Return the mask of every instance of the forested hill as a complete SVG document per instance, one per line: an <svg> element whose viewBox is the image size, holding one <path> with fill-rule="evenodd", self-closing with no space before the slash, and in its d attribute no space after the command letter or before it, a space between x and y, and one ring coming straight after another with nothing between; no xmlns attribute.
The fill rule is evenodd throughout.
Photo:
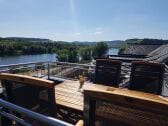
<svg viewBox="0 0 168 126"><path fill-rule="evenodd" d="M11 55L19 55L30 54L34 54L53 53L57 53L57 55L60 51L64 50L65 53L67 49L68 50L73 50L75 51L80 49L78 48L83 48L97 45L98 42L78 42L80 41L72 42L56 41L48 40L50 39L32 38L14 37L10 37L4 38L0 37L0 56ZM127 46L126 47L127 43L140 44L150 44L157 45L168 44L168 40L149 39L129 39L125 41L115 40L117 41L102 41L107 44L109 48L112 47L121 47L120 50L121 52L125 50Z"/></svg>
<svg viewBox="0 0 168 126"><path fill-rule="evenodd" d="M39 38L31 38L17 37L7 37L5 38L0 38L2 40L6 40L17 41L20 42L18 41L24 42L22 41L27 42L54 42L52 40Z"/></svg>
<svg viewBox="0 0 168 126"><path fill-rule="evenodd" d="M42 43L51 42L55 42L60 43L58 42L68 43L64 41L55 41L48 39L36 38L32 38L18 37L11 37L1 38L0 36L0 41L5 40L6 42L6 40L18 42L38 42ZM83 41L75 41L73 42L67 42L70 43L75 45L84 46L94 46L98 43L97 42ZM110 47L120 47L124 42L125 41L118 40L115 40L111 41L102 41L106 43L108 43L106 44Z"/></svg>
<svg viewBox="0 0 168 126"><path fill-rule="evenodd" d="M1 56L10 55L16 55L31 54L35 54L52 53L56 53L58 50L70 48L71 46L71 44L69 43L59 41L57 42L52 42L42 39L34 39L30 38L30 39L25 38L27 39L5 38L0 38L0 54Z"/></svg>
<svg viewBox="0 0 168 126"><path fill-rule="evenodd" d="M143 44L146 45L144 44L149 45L157 45L168 44L168 40L154 39L129 39L125 41L125 43L132 44Z"/></svg>
<svg viewBox="0 0 168 126"><path fill-rule="evenodd" d="M124 42L125 41L118 40L115 40L111 41L103 41L103 42L107 43L108 47L110 47L119 48ZM85 41L87 42L74 41L76 42L70 42L77 45L91 46L94 46L98 43L96 42L91 42Z"/></svg>

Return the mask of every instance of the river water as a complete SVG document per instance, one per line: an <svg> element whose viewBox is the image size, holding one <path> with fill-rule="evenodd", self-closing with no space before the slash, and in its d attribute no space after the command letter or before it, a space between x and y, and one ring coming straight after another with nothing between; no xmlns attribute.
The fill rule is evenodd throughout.
<svg viewBox="0 0 168 126"><path fill-rule="evenodd" d="M108 55L118 55L119 49L115 48L110 48L108 51Z"/></svg>
<svg viewBox="0 0 168 126"><path fill-rule="evenodd" d="M35 62L50 61L56 61L56 54L40 54L36 55L28 55L14 56L10 56L0 57L0 65L2 65L15 64L22 63Z"/></svg>
<svg viewBox="0 0 168 126"><path fill-rule="evenodd" d="M35 62L50 61L56 61L56 54L39 54L37 55L28 55L14 56L10 56L0 57L0 65L4 65L15 64L22 63ZM118 49L112 48L108 50L108 54L111 55L117 55L118 53Z"/></svg>

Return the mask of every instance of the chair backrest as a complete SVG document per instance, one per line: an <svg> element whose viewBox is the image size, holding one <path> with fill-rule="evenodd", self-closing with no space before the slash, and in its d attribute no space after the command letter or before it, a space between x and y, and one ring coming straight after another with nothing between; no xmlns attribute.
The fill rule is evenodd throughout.
<svg viewBox="0 0 168 126"><path fill-rule="evenodd" d="M118 87L119 85L120 76L121 68L121 61L116 60L104 59L97 59L96 62L95 78L95 79L94 83L101 84L105 85Z"/></svg>
<svg viewBox="0 0 168 126"><path fill-rule="evenodd" d="M162 125L164 126L168 125L168 100L158 95L145 93L131 90L119 89L110 88L106 90L100 90L93 88L95 89L92 89L84 90L84 125L87 126L109 126L113 125L120 126L158 126Z"/></svg>
<svg viewBox="0 0 168 126"><path fill-rule="evenodd" d="M161 94L162 90L163 79L164 73L164 69L165 65L164 64L154 63L143 61L135 61L133 62L132 63L132 67L130 81L130 89L135 90L143 91L148 93Z"/></svg>
<svg viewBox="0 0 168 126"><path fill-rule="evenodd" d="M49 109L50 115L53 114L54 116L55 104L55 96L54 87L55 83L52 81L47 80L33 77L21 75L13 74L0 73L0 78L2 85L5 89L6 95L6 99L10 102L15 104L26 108L35 111L45 114L43 110L45 110L45 107ZM43 109L39 109L43 107Z"/></svg>

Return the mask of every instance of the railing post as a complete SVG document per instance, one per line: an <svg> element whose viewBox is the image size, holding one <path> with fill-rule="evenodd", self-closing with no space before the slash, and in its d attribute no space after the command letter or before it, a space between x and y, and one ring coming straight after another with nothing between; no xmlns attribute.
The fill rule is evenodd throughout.
<svg viewBox="0 0 168 126"><path fill-rule="evenodd" d="M56 104L55 93L54 86L52 89L48 89L48 94L49 106L50 110L49 110L52 116L55 117L57 112Z"/></svg>
<svg viewBox="0 0 168 126"><path fill-rule="evenodd" d="M48 80L50 77L50 65L48 61Z"/></svg>
<svg viewBox="0 0 168 126"><path fill-rule="evenodd" d="M84 96L84 123L85 121L84 126L95 126L94 122L95 124L95 116L96 106L96 102L97 101L93 100L87 96Z"/></svg>

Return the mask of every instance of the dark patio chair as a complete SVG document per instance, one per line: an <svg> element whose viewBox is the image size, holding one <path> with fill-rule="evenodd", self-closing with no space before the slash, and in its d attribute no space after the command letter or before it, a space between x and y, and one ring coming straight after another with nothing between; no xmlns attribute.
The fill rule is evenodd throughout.
<svg viewBox="0 0 168 126"><path fill-rule="evenodd" d="M162 90L163 80L164 73L164 69L165 65L164 64L154 63L143 61L136 61L132 62L132 67L130 81L130 89L134 90L143 91L149 93L157 94L161 94Z"/></svg>
<svg viewBox="0 0 168 126"><path fill-rule="evenodd" d="M0 78L2 85L5 89L5 99L10 102L20 106L34 111L39 113L55 117L56 113L56 108L55 93L54 89L55 83L52 81L47 80L33 77L21 75L13 74L0 73ZM19 116L19 117L23 115L21 115L15 114Z"/></svg>
<svg viewBox="0 0 168 126"><path fill-rule="evenodd" d="M110 86L119 87L120 76L121 68L121 61L116 60L104 59L98 59L97 58L96 63L95 78L94 83L106 85Z"/></svg>
<svg viewBox="0 0 168 126"><path fill-rule="evenodd" d="M157 95L140 92L130 90L120 89L115 88L117 89L102 90L104 91L95 89L94 90L90 89L84 91L84 120L80 120L77 126L129 126L164 126L168 125L168 102L165 97L165 99Z"/></svg>

